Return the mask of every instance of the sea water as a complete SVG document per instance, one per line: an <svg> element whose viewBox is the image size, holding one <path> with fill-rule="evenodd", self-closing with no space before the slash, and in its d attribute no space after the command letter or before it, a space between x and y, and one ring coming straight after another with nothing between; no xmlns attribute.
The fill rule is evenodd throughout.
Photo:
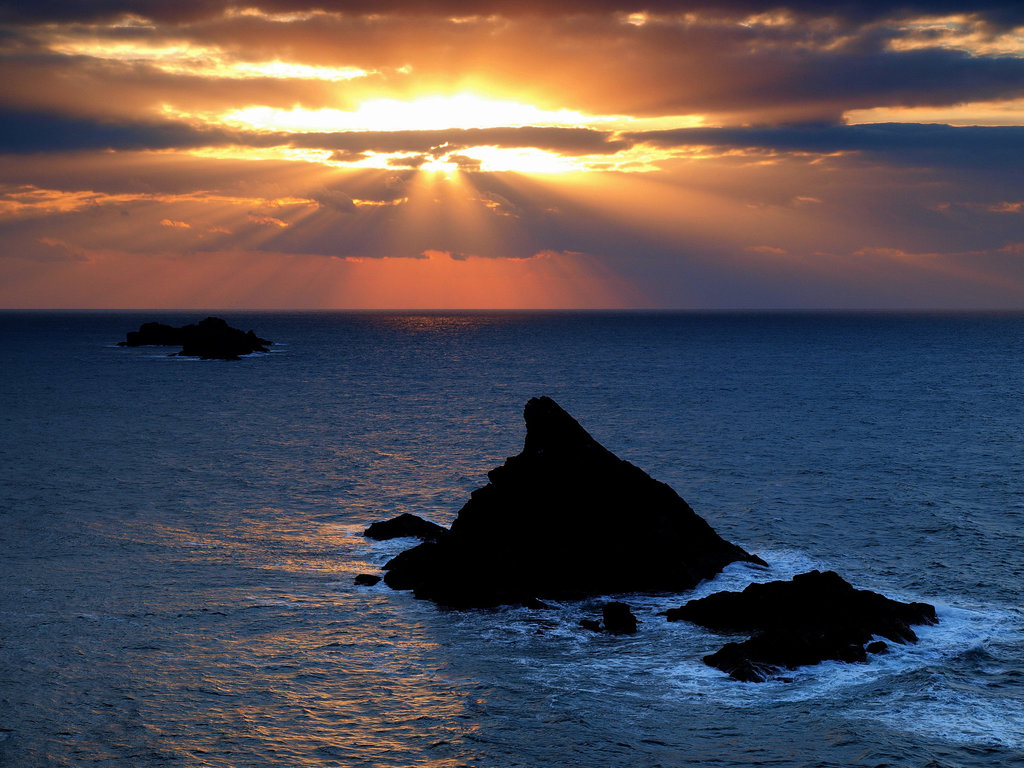
<svg viewBox="0 0 1024 768"><path fill-rule="evenodd" d="M1024 763L1024 397L1024 317L1017 315L542 313L433 313L225 314L226 320L274 341L272 352L229 363L172 357L165 348L119 348L115 343L144 321L196 322L203 313L7 313L0 314L0 760L3 766L475 766L1000 766ZM448 611L383 586L356 587L354 575L374 572L413 541L372 542L361 535L367 524L408 511L448 525L487 471L522 449L524 402L537 395L551 395L606 447L672 486L725 537L770 562L769 570L737 564L687 595L622 595L643 623L636 636L610 637L580 630L579 619L598 617L602 600L555 604L553 610ZM795 671L788 682L739 684L700 660L730 639L657 614L697 596L815 569L834 569L857 587L937 605L940 624L917 629L920 641L859 664L828 663ZM633 533L628 509L619 521L625 546Z"/></svg>

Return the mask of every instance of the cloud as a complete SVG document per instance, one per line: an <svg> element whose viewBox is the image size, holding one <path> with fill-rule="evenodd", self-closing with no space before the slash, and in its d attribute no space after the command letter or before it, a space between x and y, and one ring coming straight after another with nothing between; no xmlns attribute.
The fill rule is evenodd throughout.
<svg viewBox="0 0 1024 768"><path fill-rule="evenodd" d="M313 108L357 104L368 98L405 98L410 93L451 94L455 82L464 90L484 86L524 101L554 103L594 113L657 116L667 114L712 115L716 122L751 123L837 120L846 111L878 108L951 105L968 101L1010 99L1024 95L1024 47L989 50L984 44L1008 24L1024 23L1024 5L1008 2L779 2L571 2L556 9L540 2L360 3L265 2L263 12L241 13L219 2L145 3L18 3L6 10L9 45L0 46L0 72L8 81L4 101L17 110L130 117L144 110L155 116L164 103L195 114L231 104L287 108L298 103ZM284 55L297 73L353 69L373 74L337 85L314 76L240 80L216 74L238 66L270 66ZM124 12L151 19L153 23L112 24ZM943 17L948 36L918 21ZM83 22L60 30L34 24L48 21ZM196 68L197 50L212 62L208 71ZM189 65L178 71L165 62L177 56ZM643 24L628 22L633 13L642 13ZM921 47L921 41L935 39L936 47ZM960 42L940 45L950 35Z"/></svg>
<svg viewBox="0 0 1024 768"><path fill-rule="evenodd" d="M676 148L702 146L760 151L795 152L823 154L861 152L884 156L886 161L902 165L918 163L936 163L944 166L987 167L1023 167L1024 155L1019 149L1024 145L1024 126L984 126L956 127L943 125L891 123L854 125L812 124L757 128L697 128L631 133L625 137L636 142L664 148Z"/></svg>
<svg viewBox="0 0 1024 768"><path fill-rule="evenodd" d="M290 136L278 135L280 142L299 147L336 150L351 153L377 152L382 153L399 152L440 154L478 146L513 147L529 147L571 155L594 154L613 154L629 147L629 142L614 138L611 132L585 128L528 126L522 127L430 130L358 131L327 133L303 133ZM265 144L272 139L256 135L255 140Z"/></svg>
<svg viewBox="0 0 1024 768"><path fill-rule="evenodd" d="M749 252L770 256L778 256L785 255L787 251L781 248L765 245L759 245L755 246L749 246L744 249Z"/></svg>
<svg viewBox="0 0 1024 768"><path fill-rule="evenodd" d="M11 255L15 257L37 262L39 263L86 262L90 261L89 256L84 252L65 240L47 237L42 237L37 240L40 248L20 249L14 250Z"/></svg>
<svg viewBox="0 0 1024 768"><path fill-rule="evenodd" d="M1011 28L1024 22L1021 2L775 2L690 0L641 2L508 0L306 1L302 0L50 1L0 4L0 235L5 268L38 269L38 287L60 274L69 292L105 258L109 275L149 275L158 261L183 285L206 264L270 294L287 279L327 295L356 271L332 271L338 261L417 290L415 275L443 282L468 273L533 276L537 286L563 268L602 265L663 306L897 306L903 293L913 305L1024 306L1020 227L1024 126L981 127L920 124L924 114L975 120L979 103L1013 123L1024 100L1024 44ZM532 120L475 123L473 110L451 115L454 124L492 127L438 129L438 120L401 112L390 130L334 130L366 100L399 101L466 93L535 109ZM222 122L226 114L294 112L296 132L236 122ZM843 124L870 115L891 115L905 123ZM580 172L544 175L551 159Z"/></svg>
<svg viewBox="0 0 1024 768"><path fill-rule="evenodd" d="M290 226L289 222L283 220L272 216L252 213L250 213L247 218L251 222L256 225L282 228L286 228Z"/></svg>
<svg viewBox="0 0 1024 768"><path fill-rule="evenodd" d="M355 211L357 206L352 197L340 190L334 189L322 188L311 193L310 196L321 208L344 213L350 213Z"/></svg>
<svg viewBox="0 0 1024 768"><path fill-rule="evenodd" d="M53 114L0 111L0 153L67 152L89 150L187 149L212 146L288 147L333 150L332 160L357 161L370 153L444 154L475 146L528 147L571 155L594 154L612 154L630 146L627 141L613 138L611 132L582 128L540 127L518 127L475 129L321 132L291 134L280 132L261 132L202 127L174 121L104 121Z"/></svg>
<svg viewBox="0 0 1024 768"><path fill-rule="evenodd" d="M224 130L198 128L175 122L110 122L54 114L7 111L0 113L0 153L24 153L116 149L120 150L186 148L233 143L238 139Z"/></svg>
<svg viewBox="0 0 1024 768"><path fill-rule="evenodd" d="M653 14L680 14L688 12L708 12L734 16L745 16L772 11L787 10L795 14L815 16L827 15L861 21L915 14L949 14L964 9L964 3L952 0L841 0L824 5L814 0L783 0L779 3L748 0L565 0L554 6L542 0L354 0L254 0L244 6L250 16L263 16L287 23L299 15L328 11L362 14L441 14L458 17L575 14L622 16L637 12ZM0 5L0 18L19 23L95 21L128 15L169 23L182 23L223 16L227 10L239 7L229 0L180 0L172 4L158 0L95 0L86 4L73 0L51 0L45 3L6 2ZM981 0L970 6L981 16L1003 24L1024 21L1024 11L1015 0Z"/></svg>

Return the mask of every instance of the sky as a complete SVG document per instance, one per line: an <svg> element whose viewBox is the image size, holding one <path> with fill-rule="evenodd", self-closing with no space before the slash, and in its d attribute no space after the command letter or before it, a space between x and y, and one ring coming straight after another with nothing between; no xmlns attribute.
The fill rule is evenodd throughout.
<svg viewBox="0 0 1024 768"><path fill-rule="evenodd" d="M0 308L486 309L491 308L857 309L1024 309L1024 2L902 2L582 0L397 0L242 0L47 0L0 2Z"/></svg>

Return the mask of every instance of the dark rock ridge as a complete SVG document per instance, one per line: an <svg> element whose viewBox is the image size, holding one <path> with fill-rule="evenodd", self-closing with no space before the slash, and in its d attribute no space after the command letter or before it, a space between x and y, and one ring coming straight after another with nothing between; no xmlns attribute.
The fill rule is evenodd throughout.
<svg viewBox="0 0 1024 768"><path fill-rule="evenodd" d="M416 596L454 607L486 607L507 604L529 604L536 599L571 599L625 592L671 592L687 590L718 573L732 561L764 562L722 538L669 487L603 447L549 397L531 399L525 406L526 436L523 451L489 473L489 483L473 492L446 535L403 552L386 564L385 583L396 589L412 589Z"/></svg>
<svg viewBox="0 0 1024 768"><path fill-rule="evenodd" d="M376 522L370 525L364 532L364 536L377 540L386 540L405 537L418 538L424 541L433 541L448 533L447 529L442 526L409 513L405 513L389 520Z"/></svg>
<svg viewBox="0 0 1024 768"><path fill-rule="evenodd" d="M190 324L179 328L156 322L143 323L139 330L128 332L125 341L119 342L120 346L134 347L143 346L182 346L179 355L209 359L238 360L240 356L257 352L267 352L272 342L256 336L252 330L246 332L230 327L225 320L215 317L208 317L197 324Z"/></svg>
<svg viewBox="0 0 1024 768"><path fill-rule="evenodd" d="M867 590L856 589L834 572L811 571L794 577L792 581L750 585L741 592L720 592L666 612L669 621L686 620L716 631L754 633L747 641L729 643L715 653L704 658L705 663L728 673L738 681L761 682L774 676L781 670L833 660L848 662L864 662L868 653L886 652L885 643L873 639L876 635L898 643L916 642L918 638L910 626L938 623L934 607L924 603L902 603Z"/></svg>

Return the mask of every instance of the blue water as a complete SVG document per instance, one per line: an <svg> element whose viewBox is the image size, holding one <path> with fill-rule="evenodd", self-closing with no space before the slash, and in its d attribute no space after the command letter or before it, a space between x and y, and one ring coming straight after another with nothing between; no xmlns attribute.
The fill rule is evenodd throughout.
<svg viewBox="0 0 1024 768"><path fill-rule="evenodd" d="M201 314L149 313L0 313L0 766L632 766L1000 766L1024 763L1024 397L1024 317L1018 315L358 314L223 314L232 324L277 341L272 352L229 363L172 358L159 348L119 349L115 342L144 321L195 322ZM618 639L581 632L577 621L598 614L600 602L559 604L554 611L448 612L384 587L355 587L354 575L373 571L410 541L369 542L360 535L367 523L409 511L447 524L487 471L521 449L525 400L544 393L556 399L608 448L671 485L723 535L772 563L769 572L738 564L687 596L623 596L643 622L639 635ZM694 596L812 569L832 567L857 586L937 605L941 623L919 630L920 641L862 665L827 664L797 671L791 683L739 684L699 661L727 638L655 615Z"/></svg>

